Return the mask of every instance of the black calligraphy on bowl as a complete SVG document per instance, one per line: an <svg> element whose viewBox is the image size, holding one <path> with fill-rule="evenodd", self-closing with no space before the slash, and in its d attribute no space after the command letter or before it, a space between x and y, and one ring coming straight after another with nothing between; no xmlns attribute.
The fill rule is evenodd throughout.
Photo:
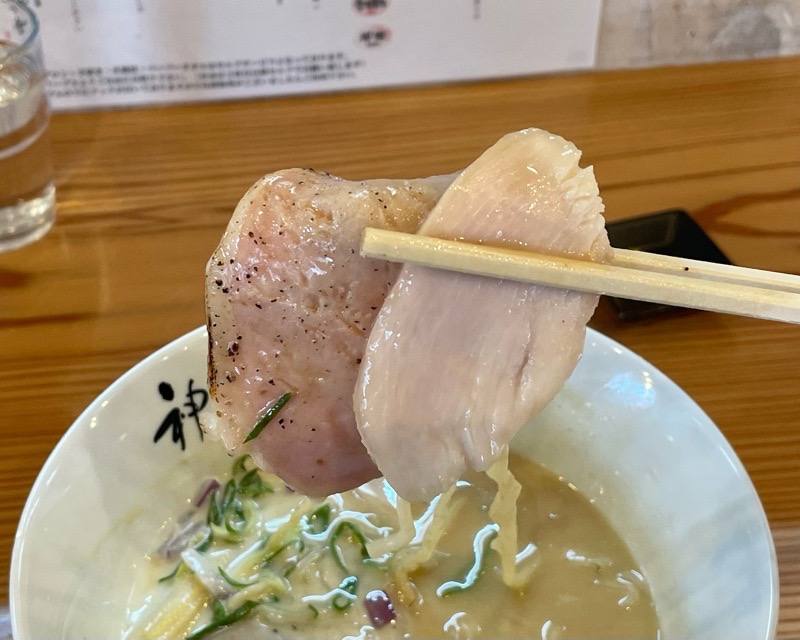
<svg viewBox="0 0 800 640"><path fill-rule="evenodd" d="M200 442L204 436L200 422L199 414L207 405L209 396L207 390L194 386L194 380L190 378L186 384L185 401L181 404L175 406L175 391L173 385L168 382L163 381L158 384L158 393L163 401L173 405L156 429L153 439L153 443L158 443L167 433L171 434L172 443L179 443L182 451L186 449L186 436L184 431L185 421L191 420L196 427Z"/></svg>

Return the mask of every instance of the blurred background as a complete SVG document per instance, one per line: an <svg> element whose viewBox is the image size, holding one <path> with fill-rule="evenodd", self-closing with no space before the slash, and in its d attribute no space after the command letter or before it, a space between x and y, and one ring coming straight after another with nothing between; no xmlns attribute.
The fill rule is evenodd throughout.
<svg viewBox="0 0 800 640"><path fill-rule="evenodd" d="M435 3L418 0L244 0L233 4L204 0L128 0L113 2L28 0L41 19L50 97L56 109L305 93L345 89L558 72L590 68L619 69L792 55L800 52L800 0L559 0L508 0L499 4L472 0L441 0Z"/></svg>

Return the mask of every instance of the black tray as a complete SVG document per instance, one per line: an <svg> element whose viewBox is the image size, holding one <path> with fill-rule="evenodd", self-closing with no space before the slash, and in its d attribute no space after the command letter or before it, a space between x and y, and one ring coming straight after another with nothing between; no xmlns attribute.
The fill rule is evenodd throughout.
<svg viewBox="0 0 800 640"><path fill-rule="evenodd" d="M675 209L645 215L608 224L606 228L611 245L616 248L628 249L724 264L732 264L727 257L685 210ZM676 308L666 305L618 298L610 296L608 298L617 317L625 321L651 317Z"/></svg>

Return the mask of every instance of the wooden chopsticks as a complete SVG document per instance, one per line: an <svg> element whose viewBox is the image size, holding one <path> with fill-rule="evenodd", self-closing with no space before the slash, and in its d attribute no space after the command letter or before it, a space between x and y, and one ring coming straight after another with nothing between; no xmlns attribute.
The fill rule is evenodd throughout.
<svg viewBox="0 0 800 640"><path fill-rule="evenodd" d="M800 276L617 249L612 264L603 264L582 260L552 256L376 229L366 228L362 242L361 255L395 262L405 262L471 274L685 307L800 324Z"/></svg>

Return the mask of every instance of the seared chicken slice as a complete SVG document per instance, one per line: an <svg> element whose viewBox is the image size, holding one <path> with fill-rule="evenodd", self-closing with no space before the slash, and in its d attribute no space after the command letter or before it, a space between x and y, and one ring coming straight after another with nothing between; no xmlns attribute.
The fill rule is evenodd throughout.
<svg viewBox="0 0 800 640"><path fill-rule="evenodd" d="M206 294L209 336L209 374L212 409L203 423L206 430L220 438L231 453L251 453L258 465L275 471L293 488L314 497L350 489L380 474L361 443L353 411L353 390L370 328L401 267L397 265L358 257L360 240L365 226L415 232L452 180L452 176L415 180L382 180L352 182L312 171L293 169L268 175L256 183L243 197L207 267ZM287 392L294 395L255 439L245 444L244 440L267 411Z"/></svg>
<svg viewBox="0 0 800 640"><path fill-rule="evenodd" d="M425 501L448 489L469 468L485 472L524 423L547 405L571 374L582 352L586 325L599 301L596 295L468 275L407 264L400 273L371 330L354 397L356 416L364 444L380 471L402 498ZM591 168L579 169L580 152L572 143L541 130L530 129L505 136L456 178L418 231L422 235L608 262L612 254L604 228L603 206Z"/></svg>

